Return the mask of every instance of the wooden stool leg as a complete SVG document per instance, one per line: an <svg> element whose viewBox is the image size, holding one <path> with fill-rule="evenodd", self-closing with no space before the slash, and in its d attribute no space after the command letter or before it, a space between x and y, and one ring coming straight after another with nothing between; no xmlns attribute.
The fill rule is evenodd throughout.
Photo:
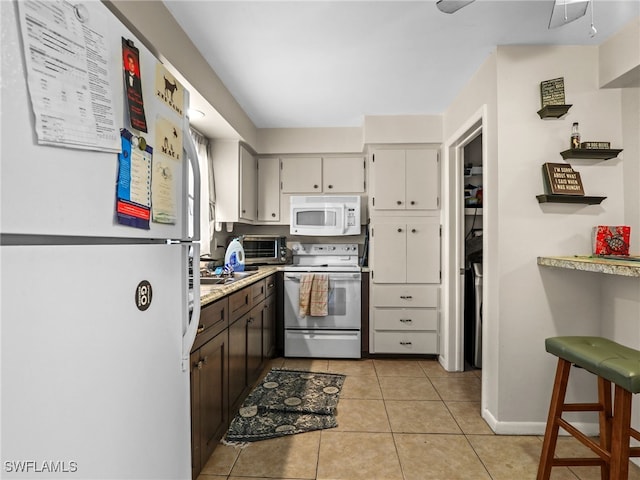
<svg viewBox="0 0 640 480"><path fill-rule="evenodd" d="M630 427L631 415L632 393L616 385L615 389L611 449L610 478L617 480L628 480L630 445Z"/></svg>
<svg viewBox="0 0 640 480"><path fill-rule="evenodd" d="M537 480L549 480L553 463L559 428L558 419L561 418L567 386L571 363L559 357L558 361L546 428L541 454L537 476Z"/></svg>
<svg viewBox="0 0 640 480"><path fill-rule="evenodd" d="M598 386L599 402L603 408L599 414L600 445L605 451L610 452L611 450L611 439L612 417L611 382L601 377L598 377ZM609 465L601 465L601 480L610 480L609 471Z"/></svg>

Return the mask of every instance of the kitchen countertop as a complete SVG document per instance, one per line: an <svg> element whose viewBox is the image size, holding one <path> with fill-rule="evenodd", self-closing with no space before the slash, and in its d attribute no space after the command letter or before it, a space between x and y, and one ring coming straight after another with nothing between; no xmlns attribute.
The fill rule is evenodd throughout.
<svg viewBox="0 0 640 480"><path fill-rule="evenodd" d="M201 307L203 307L237 291L261 279L268 277L278 271L282 267L278 266L261 266L256 273L242 279L234 281L228 284L218 285L213 285L201 284L200 289L200 295Z"/></svg>
<svg viewBox="0 0 640 480"><path fill-rule="evenodd" d="M636 277L640 277L640 261L635 260L613 259L589 256L580 256L576 255L573 256L538 257L537 260L538 265L600 273L624 276Z"/></svg>

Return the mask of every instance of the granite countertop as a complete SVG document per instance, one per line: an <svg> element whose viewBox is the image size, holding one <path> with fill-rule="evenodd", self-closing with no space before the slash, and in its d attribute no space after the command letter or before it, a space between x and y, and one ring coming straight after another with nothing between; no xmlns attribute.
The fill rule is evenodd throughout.
<svg viewBox="0 0 640 480"><path fill-rule="evenodd" d="M273 274L279 270L280 266L261 266L256 273L245 278L231 282L232 283L221 285L212 285L202 284L200 287L200 295L201 307L205 307L206 305L242 289L247 286Z"/></svg>
<svg viewBox="0 0 640 480"><path fill-rule="evenodd" d="M640 277L640 260L635 256L636 260L616 259L588 256L576 256L568 256L538 257L537 260L538 265L600 273L624 276L636 277Z"/></svg>

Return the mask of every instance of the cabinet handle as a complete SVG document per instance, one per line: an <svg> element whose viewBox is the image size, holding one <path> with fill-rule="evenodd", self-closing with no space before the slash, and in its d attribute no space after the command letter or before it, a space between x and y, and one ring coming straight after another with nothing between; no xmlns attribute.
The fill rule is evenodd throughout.
<svg viewBox="0 0 640 480"><path fill-rule="evenodd" d="M194 366L199 370L201 370L203 366L203 362L201 361L200 361Z"/></svg>
<svg viewBox="0 0 640 480"><path fill-rule="evenodd" d="M403 229L402 231L402 228L398 228L397 231L398 233L402 233Z"/></svg>
<svg viewBox="0 0 640 480"><path fill-rule="evenodd" d="M273 213L270 215L275 218L277 216L275 215L277 214Z"/></svg>
<svg viewBox="0 0 640 480"><path fill-rule="evenodd" d="M412 319L400 319L398 320L402 323L411 323L412 321Z"/></svg>
<svg viewBox="0 0 640 480"><path fill-rule="evenodd" d="M314 184L313 188L316 189L318 188L318 185L316 184Z"/></svg>
<svg viewBox="0 0 640 480"><path fill-rule="evenodd" d="M417 231L415 228L411 230L412 233L416 233Z"/></svg>
<svg viewBox="0 0 640 480"><path fill-rule="evenodd" d="M273 288L275 284L273 283L271 283L267 285L267 288Z"/></svg>
<svg viewBox="0 0 640 480"><path fill-rule="evenodd" d="M412 345L412 342L403 341L399 341L400 345L406 346L408 345Z"/></svg>
<svg viewBox="0 0 640 480"><path fill-rule="evenodd" d="M205 356L201 363L204 365L207 365L208 363L208 356Z"/></svg>
<svg viewBox="0 0 640 480"><path fill-rule="evenodd" d="M400 298L403 299L412 299L412 296L410 295L401 295Z"/></svg>
<svg viewBox="0 0 640 480"><path fill-rule="evenodd" d="M397 205L402 205L402 201L398 200L397 203Z"/></svg>
<svg viewBox="0 0 640 480"><path fill-rule="evenodd" d="M197 329L197 334L202 333L205 329L204 325L200 324Z"/></svg>
<svg viewBox="0 0 640 480"><path fill-rule="evenodd" d="M333 185L328 185L328 188L331 189L333 188Z"/></svg>
<svg viewBox="0 0 640 480"><path fill-rule="evenodd" d="M410 203L411 205L415 205L417 203L415 201L411 201Z"/></svg>
<svg viewBox="0 0 640 480"><path fill-rule="evenodd" d="M246 211L244 208L242 211L243 214L247 212Z"/></svg>
<svg viewBox="0 0 640 480"><path fill-rule="evenodd" d="M249 325L252 324L254 319L251 316L247 321L248 326Z"/></svg>

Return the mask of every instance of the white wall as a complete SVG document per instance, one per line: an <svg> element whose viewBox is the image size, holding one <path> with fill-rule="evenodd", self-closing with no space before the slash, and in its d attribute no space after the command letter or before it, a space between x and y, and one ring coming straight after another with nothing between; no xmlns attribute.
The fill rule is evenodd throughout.
<svg viewBox="0 0 640 480"><path fill-rule="evenodd" d="M254 147L261 155L272 154L282 154L291 153L295 154L324 152L347 153L361 153L363 149L363 134L362 128L336 127L338 128L300 128L258 129L257 143Z"/></svg>
<svg viewBox="0 0 640 480"><path fill-rule="evenodd" d="M621 224L624 220L623 159L600 162L577 160L569 161L581 174L586 194L608 196L600 206L556 204L539 204L534 197L543 192L541 165L546 162L563 162L559 152L568 148L572 121L579 121L583 139L611 141L612 146L622 148L622 119L620 90L598 90L598 52L596 47L509 47L498 47L495 57L482 67L495 70L495 85L488 73L473 79L444 115L445 140L482 104L487 104L487 157L485 161L485 234L489 245L485 255L485 348L483 403L485 416L498 433L542 433L546 416L556 360L544 350L544 338L557 335L600 335L603 331L601 320L602 293L600 275L538 267L535 257L546 255L589 254L591 229L597 224ZM573 105L568 115L561 119L541 120L536 113L540 106L539 82L564 76L567 102ZM570 384L570 396L587 394L587 376L578 374Z"/></svg>

